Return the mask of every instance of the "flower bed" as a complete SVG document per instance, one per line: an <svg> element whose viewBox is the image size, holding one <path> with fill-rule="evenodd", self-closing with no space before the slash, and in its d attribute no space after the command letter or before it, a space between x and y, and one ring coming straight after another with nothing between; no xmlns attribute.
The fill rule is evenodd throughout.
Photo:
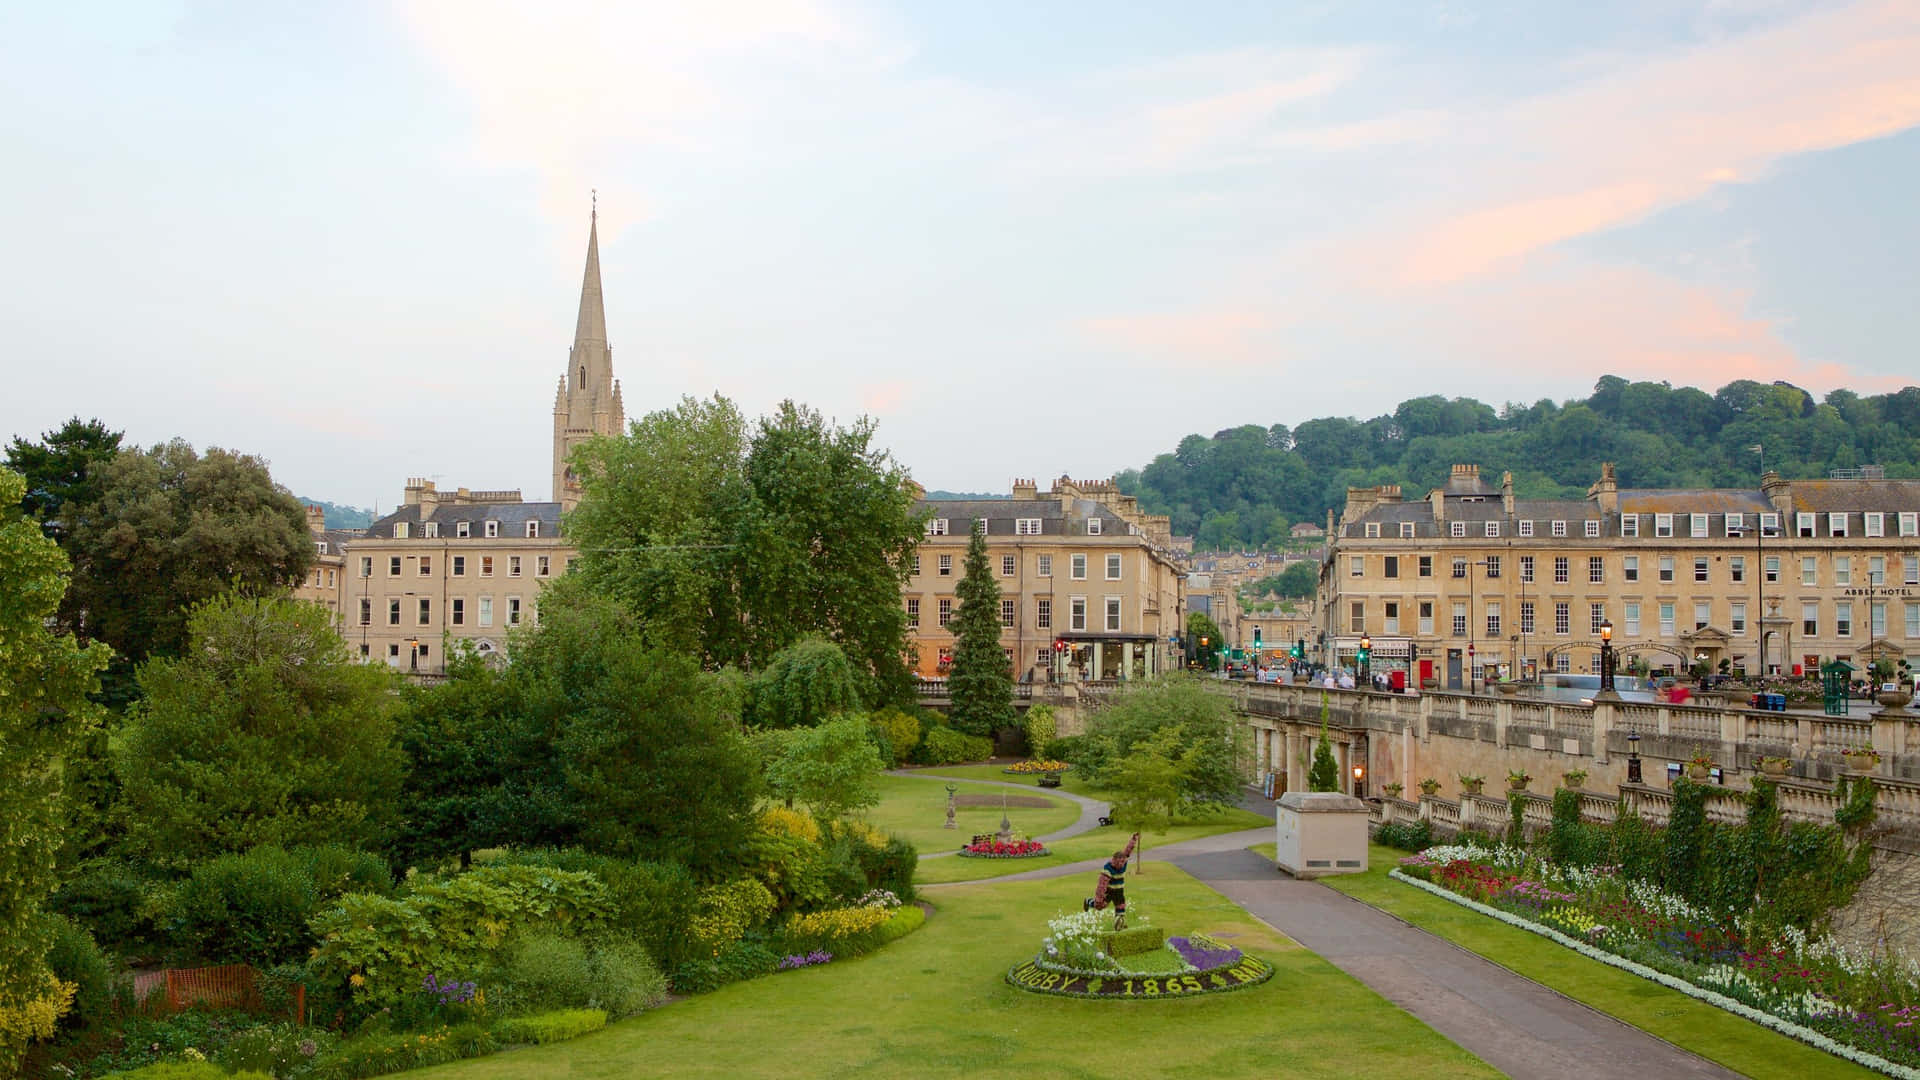
<svg viewBox="0 0 1920 1080"><path fill-rule="evenodd" d="M1044 856L1052 853L1041 842L1033 840L1011 841L995 841L964 845L958 854L963 857L984 858L1030 858Z"/></svg>
<svg viewBox="0 0 1920 1080"><path fill-rule="evenodd" d="M1063 773L1073 768L1069 763L1055 760L1030 760L1017 763L1004 769L1003 773L1017 775L1029 775L1039 773Z"/></svg>
<svg viewBox="0 0 1920 1080"><path fill-rule="evenodd" d="M1813 939L1793 928L1765 932L1752 920L1724 920L1648 883L1621 878L1608 867L1569 870L1529 858L1518 848L1436 847L1405 859L1388 876L1491 917L1548 938L1592 958L1652 980L1885 1074L1920 1080L1920 967L1895 957L1859 955L1827 939Z"/></svg>
<svg viewBox="0 0 1920 1080"><path fill-rule="evenodd" d="M1166 938L1163 944L1142 953L1124 954L1104 943L1112 940L1108 913L1087 911L1061 915L1049 921L1050 936L1043 941L1040 954L1006 972L1008 984L1030 992L1086 998L1164 998L1233 991L1263 983L1273 975L1274 968L1262 959L1245 955L1239 948L1199 934ZM1148 917L1136 908L1129 912L1129 933L1148 928Z"/></svg>

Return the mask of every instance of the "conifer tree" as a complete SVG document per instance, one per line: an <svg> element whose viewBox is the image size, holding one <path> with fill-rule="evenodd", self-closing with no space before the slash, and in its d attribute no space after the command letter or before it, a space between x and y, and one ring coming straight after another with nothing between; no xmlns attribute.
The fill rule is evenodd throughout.
<svg viewBox="0 0 1920 1080"><path fill-rule="evenodd" d="M950 717L953 728L970 735L988 735L1014 723L1010 666L1000 644L1000 590L989 566L983 522L975 520L962 578L955 591L960 605L952 620L956 641L949 687L952 701Z"/></svg>
<svg viewBox="0 0 1920 1080"><path fill-rule="evenodd" d="M1323 692L1321 704L1322 731L1316 746L1308 777L1309 792L1337 792L1341 789L1338 766L1331 747L1328 723L1328 708L1326 696Z"/></svg>

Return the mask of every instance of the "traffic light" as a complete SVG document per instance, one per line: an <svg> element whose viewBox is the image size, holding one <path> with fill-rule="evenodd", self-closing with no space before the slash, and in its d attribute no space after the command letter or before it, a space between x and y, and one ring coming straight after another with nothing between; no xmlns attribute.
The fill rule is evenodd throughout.
<svg viewBox="0 0 1920 1080"><path fill-rule="evenodd" d="M1255 650L1259 650L1262 646L1262 631L1260 625L1253 625L1253 646Z"/></svg>
<svg viewBox="0 0 1920 1080"><path fill-rule="evenodd" d="M1296 660L1304 660L1305 656L1305 648L1304 639L1297 639L1295 643L1290 650L1290 656Z"/></svg>

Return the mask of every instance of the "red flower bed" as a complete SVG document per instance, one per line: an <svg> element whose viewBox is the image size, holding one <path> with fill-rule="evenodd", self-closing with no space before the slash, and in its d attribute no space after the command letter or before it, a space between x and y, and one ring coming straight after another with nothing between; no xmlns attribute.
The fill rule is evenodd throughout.
<svg viewBox="0 0 1920 1080"><path fill-rule="evenodd" d="M996 841L965 845L960 854L977 857L995 857L1010 858L1039 856L1049 854L1042 842L1033 840L1013 841Z"/></svg>

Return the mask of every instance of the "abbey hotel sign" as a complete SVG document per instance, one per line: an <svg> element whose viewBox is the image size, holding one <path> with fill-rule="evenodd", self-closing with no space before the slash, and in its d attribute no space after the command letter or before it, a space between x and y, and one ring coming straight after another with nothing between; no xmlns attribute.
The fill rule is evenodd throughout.
<svg viewBox="0 0 1920 1080"><path fill-rule="evenodd" d="M1861 587L1842 590L1842 594L1848 596L1858 596L1874 598L1887 597L1908 597L1916 594L1916 590L1906 587Z"/></svg>

